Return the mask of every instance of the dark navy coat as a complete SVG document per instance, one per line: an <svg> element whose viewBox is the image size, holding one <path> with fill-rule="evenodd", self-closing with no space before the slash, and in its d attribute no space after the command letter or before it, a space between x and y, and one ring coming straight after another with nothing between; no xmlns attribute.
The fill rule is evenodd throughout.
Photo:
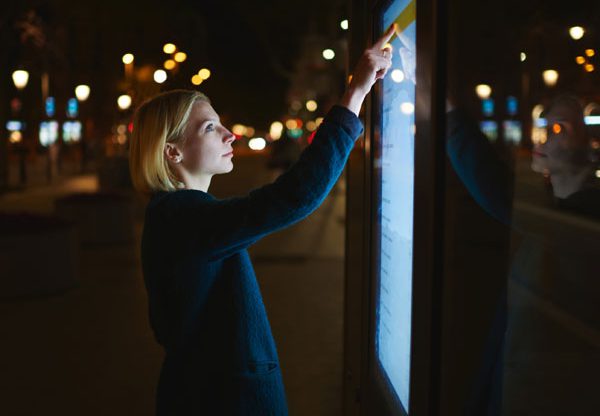
<svg viewBox="0 0 600 416"><path fill-rule="evenodd" d="M155 193L146 207L141 253L144 278L149 298L150 322L158 342L164 346L166 355L161 371L157 394L157 415L287 415L287 406L277 352L251 261L247 251L249 246L268 234L298 222L319 207L338 179L357 138L364 128L356 115L344 107L334 106L318 129L312 144L305 149L298 162L273 183L250 192L247 196L220 200L205 192L197 190L181 190Z"/></svg>

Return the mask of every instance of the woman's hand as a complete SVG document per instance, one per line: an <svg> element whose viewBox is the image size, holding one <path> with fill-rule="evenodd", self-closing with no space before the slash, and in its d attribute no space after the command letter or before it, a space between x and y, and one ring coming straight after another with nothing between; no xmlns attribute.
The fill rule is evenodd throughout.
<svg viewBox="0 0 600 416"><path fill-rule="evenodd" d="M392 64L392 54L390 50L384 47L393 35L395 31L395 25L394 23L373 46L365 50L358 63L352 76L352 80L339 104L354 112L358 117L362 103L376 81L383 78Z"/></svg>

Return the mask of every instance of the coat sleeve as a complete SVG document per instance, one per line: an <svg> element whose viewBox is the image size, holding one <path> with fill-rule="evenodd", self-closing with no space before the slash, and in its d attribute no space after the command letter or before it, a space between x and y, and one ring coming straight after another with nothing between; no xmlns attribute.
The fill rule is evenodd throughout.
<svg viewBox="0 0 600 416"><path fill-rule="evenodd" d="M512 177L510 167L500 159L487 139L475 124L461 112L456 109L448 113L447 120L448 137L446 144L447 154L454 170L476 202L495 219L506 225L511 225L512 195Z"/></svg>
<svg viewBox="0 0 600 416"><path fill-rule="evenodd" d="M363 131L362 123L354 113L344 107L334 106L327 115L315 134L314 140L302 153L298 161L273 183L251 191L247 196L218 200L201 191L187 190L172 192L164 208L167 222L181 232L180 236L190 243L194 251L201 249L211 260L226 257L250 245L266 235L300 221L311 213L323 202L343 171L346 162L356 140Z"/></svg>

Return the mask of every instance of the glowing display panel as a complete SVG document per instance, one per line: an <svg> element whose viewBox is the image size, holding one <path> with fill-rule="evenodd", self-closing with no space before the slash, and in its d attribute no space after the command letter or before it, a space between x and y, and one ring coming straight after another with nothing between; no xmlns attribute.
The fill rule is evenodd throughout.
<svg viewBox="0 0 600 416"><path fill-rule="evenodd" d="M413 243L414 152L415 123L416 47L416 0L398 0L389 2L382 11L380 25L382 32L396 22L396 35L391 38L393 65L383 81L379 112L381 116L380 162L381 187L379 214L380 235L379 284L375 335L376 355L393 391L404 408L408 413L410 386L412 283Z"/></svg>

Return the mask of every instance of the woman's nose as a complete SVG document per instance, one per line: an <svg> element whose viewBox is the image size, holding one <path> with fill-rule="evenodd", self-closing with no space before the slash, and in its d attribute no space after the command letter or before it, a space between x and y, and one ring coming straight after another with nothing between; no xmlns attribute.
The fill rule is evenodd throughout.
<svg viewBox="0 0 600 416"><path fill-rule="evenodd" d="M228 144L233 142L234 140L235 142L236 137L233 133L227 130L226 133L225 139L225 143L227 143Z"/></svg>

